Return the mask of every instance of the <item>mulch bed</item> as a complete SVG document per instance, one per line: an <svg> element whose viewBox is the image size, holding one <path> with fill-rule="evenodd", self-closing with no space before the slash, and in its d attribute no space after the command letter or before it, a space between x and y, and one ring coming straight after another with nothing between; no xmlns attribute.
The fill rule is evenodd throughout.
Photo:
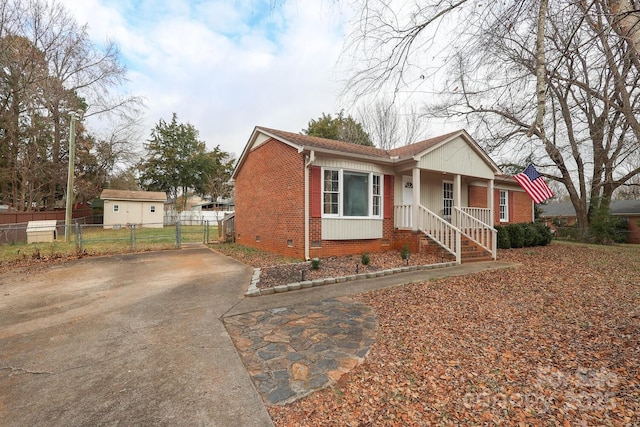
<svg viewBox="0 0 640 427"><path fill-rule="evenodd" d="M369 254L370 261L368 265L363 265L360 256L350 256L321 258L319 268L313 269L311 263L294 263L284 264L262 268L258 288L265 288L307 280L335 277L342 277L355 274L372 272L405 266L434 264L442 261L438 256L411 254L408 261L402 259L399 251L388 251L381 253L373 253Z"/></svg>

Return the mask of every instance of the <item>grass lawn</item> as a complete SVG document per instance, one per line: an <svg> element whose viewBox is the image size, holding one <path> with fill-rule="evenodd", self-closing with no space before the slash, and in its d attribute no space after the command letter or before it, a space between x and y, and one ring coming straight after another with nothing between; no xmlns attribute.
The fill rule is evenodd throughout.
<svg viewBox="0 0 640 427"><path fill-rule="evenodd" d="M578 426L640 426L640 246L625 245L608 247L554 242L551 246L499 251L498 259L520 263L516 268L448 278L372 292L353 297L375 308L378 324L376 342L363 364L341 378L337 384L289 405L268 408L276 426L429 426L433 425Z"/></svg>

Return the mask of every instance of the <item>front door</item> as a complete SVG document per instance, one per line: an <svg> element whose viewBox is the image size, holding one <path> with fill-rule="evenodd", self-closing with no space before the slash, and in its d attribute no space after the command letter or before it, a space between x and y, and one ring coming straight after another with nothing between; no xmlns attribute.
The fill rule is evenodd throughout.
<svg viewBox="0 0 640 427"><path fill-rule="evenodd" d="M413 205L413 180L412 176L402 176L403 188L403 193L402 205Z"/></svg>

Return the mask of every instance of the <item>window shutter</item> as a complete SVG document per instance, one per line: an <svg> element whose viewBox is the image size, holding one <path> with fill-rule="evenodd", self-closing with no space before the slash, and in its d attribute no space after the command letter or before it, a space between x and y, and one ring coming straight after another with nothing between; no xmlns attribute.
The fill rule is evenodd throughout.
<svg viewBox="0 0 640 427"><path fill-rule="evenodd" d="M310 208L310 213L311 217L316 218L321 217L322 196L321 185L321 167L310 167L310 185L311 189Z"/></svg>
<svg viewBox="0 0 640 427"><path fill-rule="evenodd" d="M393 175L384 175L384 185L383 189L384 199L384 206L383 210L384 218L393 218Z"/></svg>
<svg viewBox="0 0 640 427"><path fill-rule="evenodd" d="M509 199L508 214L509 215L508 220L509 224L514 222L514 192L512 191L507 191L508 199Z"/></svg>

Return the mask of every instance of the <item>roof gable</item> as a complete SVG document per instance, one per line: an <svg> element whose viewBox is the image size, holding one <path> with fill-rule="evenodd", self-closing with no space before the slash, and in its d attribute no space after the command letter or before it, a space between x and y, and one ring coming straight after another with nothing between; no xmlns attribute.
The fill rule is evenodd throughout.
<svg viewBox="0 0 640 427"><path fill-rule="evenodd" d="M428 139L415 143L393 149L389 151L389 155L393 157L404 158L418 156L422 153L434 147L439 145L443 142L448 140L461 132L457 131L443 135Z"/></svg>

